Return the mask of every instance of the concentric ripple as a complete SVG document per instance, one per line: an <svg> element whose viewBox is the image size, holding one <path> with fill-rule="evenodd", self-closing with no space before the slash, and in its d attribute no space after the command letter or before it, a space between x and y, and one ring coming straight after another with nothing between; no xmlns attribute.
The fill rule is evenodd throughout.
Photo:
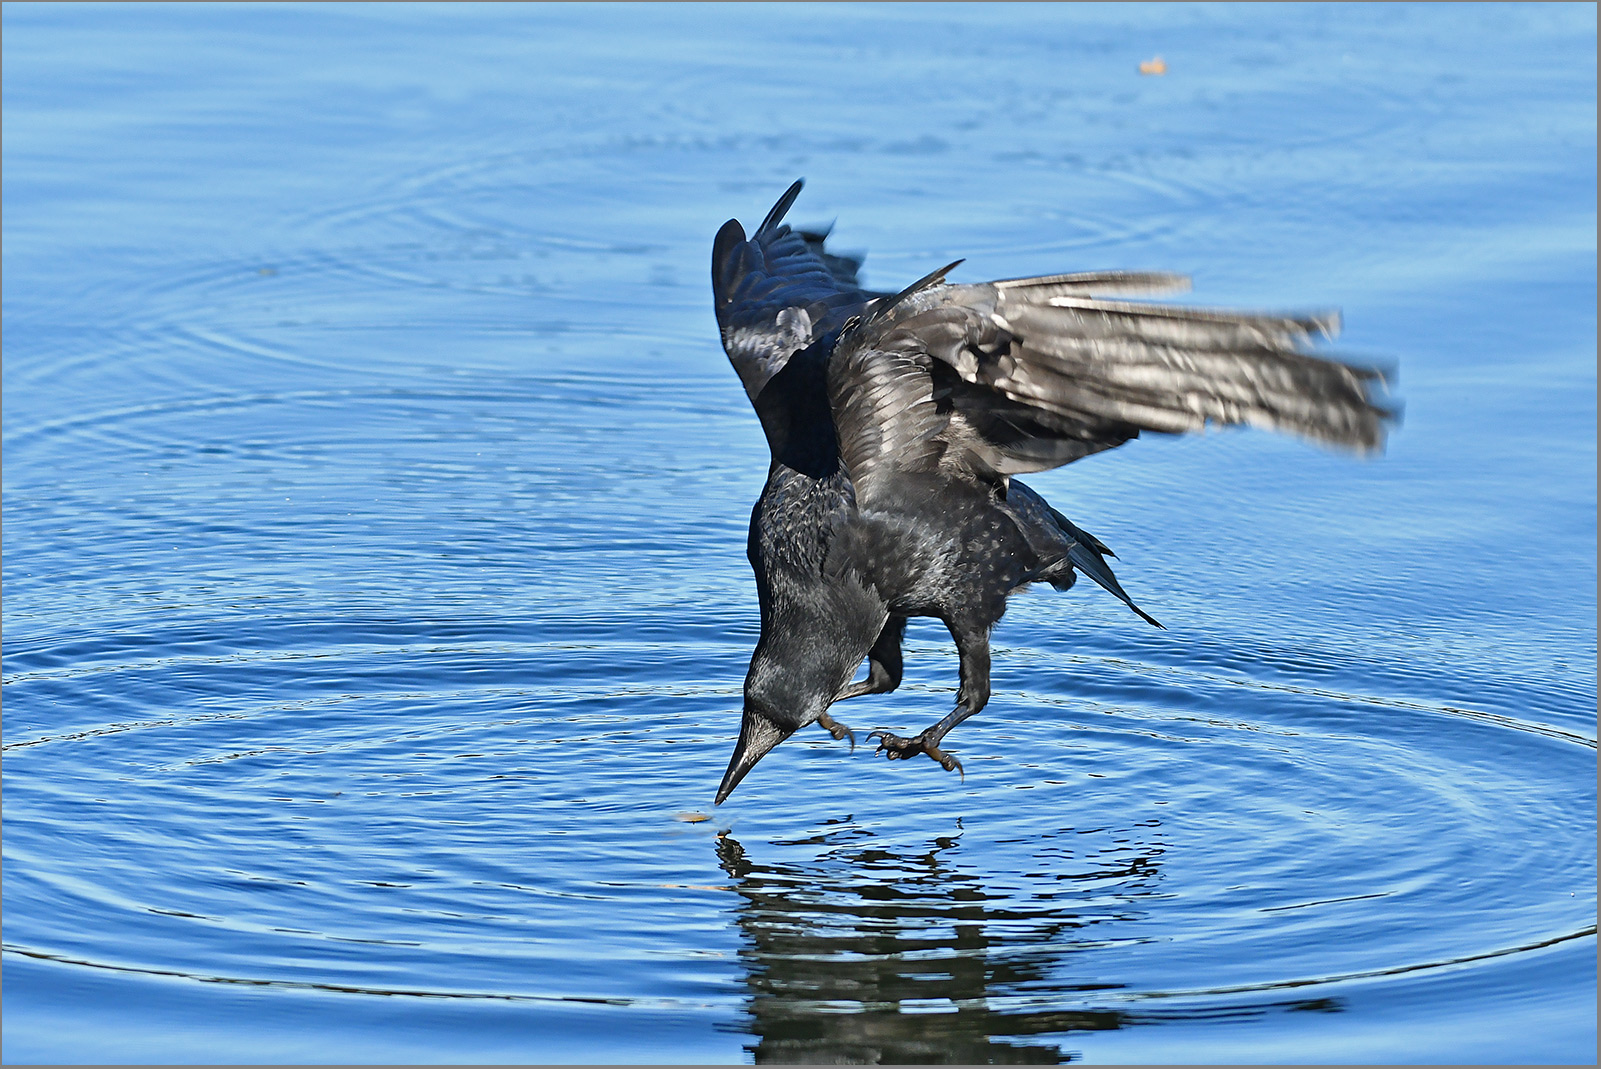
<svg viewBox="0 0 1601 1069"><path fill-rule="evenodd" d="M104 8L6 5L4 491L5 1058L11 1061L547 1062L1570 1061L1592 1056L1595 1033L1594 17L1583 8L1202 8L872 7ZM1169 630L1150 629L1097 588L1029 592L996 628L993 701L947 740L966 778L805 732L766 757L723 808L709 805L737 729L743 675L759 626L744 529L769 460L760 428L718 348L705 275L711 234L732 214L751 224L795 176L809 179L794 218L867 255L866 283L894 287L962 255L961 280L1108 267L1187 271L1203 304L1344 304L1352 345L1401 362L1408 419L1383 460L1365 464L1262 434L1143 440L1028 481L1117 552L1121 581ZM853 729L918 730L952 708L957 663L942 629L916 621L901 690L834 710ZM1143 78L1137 62L1161 51L1170 73Z"/></svg>
<svg viewBox="0 0 1601 1069"><path fill-rule="evenodd" d="M1038 672L1061 689L999 693L990 714L962 731L966 781L918 765L885 765L824 738L776 752L719 819L685 824L723 760L740 654L738 643L551 641L548 621L507 626L473 619L396 624L284 621L243 650L226 637L153 632L113 650L23 651L5 691L23 709L78 709L68 730L8 730L7 906L28 923L8 929L8 949L30 957L156 976L357 993L632 1006L698 1005L719 1017L738 1013L744 986L759 1060L989 1058L1002 1035L1010 1058L1058 1053L1064 1034L1177 1021L1345 1009L1352 987L1430 971L1472 970L1593 934L1593 738L1469 711L1302 692L1103 658ZM937 708L946 688L913 684L902 704ZM722 666L724 681L691 682L708 663ZM74 866L58 865L62 842L73 843Z"/></svg>

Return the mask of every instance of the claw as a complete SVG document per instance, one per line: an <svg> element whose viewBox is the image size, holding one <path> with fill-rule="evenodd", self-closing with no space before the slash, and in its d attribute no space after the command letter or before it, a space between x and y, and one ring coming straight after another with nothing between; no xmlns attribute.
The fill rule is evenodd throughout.
<svg viewBox="0 0 1601 1069"><path fill-rule="evenodd" d="M919 753L924 754L937 763L946 771L956 771L965 783L965 772L960 762L953 756L941 750L935 745L927 741L926 733L910 739L901 737L885 729L876 729L867 735L868 740L878 739L878 747L874 754L884 753L888 760L906 760Z"/></svg>
<svg viewBox="0 0 1601 1069"><path fill-rule="evenodd" d="M854 734L848 727L832 719L827 713L823 713L817 721L819 725L828 731L835 740L848 739L850 744L850 751L854 752L856 742Z"/></svg>
<svg viewBox="0 0 1601 1069"><path fill-rule="evenodd" d="M938 762L945 771L956 771L961 779L965 784L965 772L960 762L953 756L933 746L925 746L924 751L927 755Z"/></svg>

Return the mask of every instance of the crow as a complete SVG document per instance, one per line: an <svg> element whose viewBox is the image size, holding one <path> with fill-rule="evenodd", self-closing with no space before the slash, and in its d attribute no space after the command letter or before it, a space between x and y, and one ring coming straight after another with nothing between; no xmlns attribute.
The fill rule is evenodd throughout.
<svg viewBox="0 0 1601 1069"><path fill-rule="evenodd" d="M1213 424L1265 427L1362 452L1378 452L1398 412L1376 396L1388 373L1308 355L1309 343L1338 333L1339 315L1258 314L1109 299L1186 290L1187 277L1163 273L1104 271L960 284L945 281L956 260L896 293L868 291L857 283L858 260L824 251L822 234L797 231L782 222L804 184L795 181L751 236L733 219L717 232L711 259L715 309L723 346L760 419L772 455L767 481L752 513L747 550L757 584L761 630L747 673L739 739L715 798L721 804L761 758L796 731L814 722L855 746L855 734L828 714L835 701L895 690L902 678L902 639L909 616L934 617L950 630L960 658L956 708L912 738L881 729L868 734L890 760L926 755L950 772L963 766L940 746L948 731L983 708L990 696L990 634L1012 593L1039 581L1066 591L1082 572L1155 627L1163 626L1132 602L1106 562L1114 553L1016 478L1121 445L1144 431L1178 434ZM865 656L866 677L852 681Z"/></svg>

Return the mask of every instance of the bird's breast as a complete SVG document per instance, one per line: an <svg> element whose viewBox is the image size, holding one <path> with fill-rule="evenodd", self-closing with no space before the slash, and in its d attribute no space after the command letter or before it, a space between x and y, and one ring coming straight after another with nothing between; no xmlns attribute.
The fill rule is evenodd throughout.
<svg viewBox="0 0 1601 1069"><path fill-rule="evenodd" d="M820 479L775 463L752 516L750 547L753 566L765 571L777 569L820 574L829 549L843 527L849 525L856 508L850 481L840 469Z"/></svg>

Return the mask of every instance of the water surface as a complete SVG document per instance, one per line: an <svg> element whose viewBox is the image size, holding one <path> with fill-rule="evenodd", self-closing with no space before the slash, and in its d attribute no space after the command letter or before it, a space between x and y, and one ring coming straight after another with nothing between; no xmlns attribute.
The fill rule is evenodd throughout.
<svg viewBox="0 0 1601 1069"><path fill-rule="evenodd" d="M1592 7L1037 8L4 7L4 1054L8 1061L1590 1061L1595 1053L1595 13ZM1121 266L1193 273L1198 300L1255 307L1344 307L1346 354L1400 361L1407 420L1383 460L1366 463L1260 433L1143 440L1030 481L1117 552L1124 585L1170 629L1158 633L1090 586L1022 595L995 634L995 698L949 740L967 776L855 754L817 730L778 749L713 813L757 620L743 531L767 464L759 427L715 339L707 270L712 233L731 214L753 224L795 176L810 183L794 215L868 255L867 283L891 289L961 255L960 280ZM948 635L914 621L905 687L837 710L846 724L916 730L949 711L957 668ZM1161 54L1169 73L1141 78L1137 62Z"/></svg>

